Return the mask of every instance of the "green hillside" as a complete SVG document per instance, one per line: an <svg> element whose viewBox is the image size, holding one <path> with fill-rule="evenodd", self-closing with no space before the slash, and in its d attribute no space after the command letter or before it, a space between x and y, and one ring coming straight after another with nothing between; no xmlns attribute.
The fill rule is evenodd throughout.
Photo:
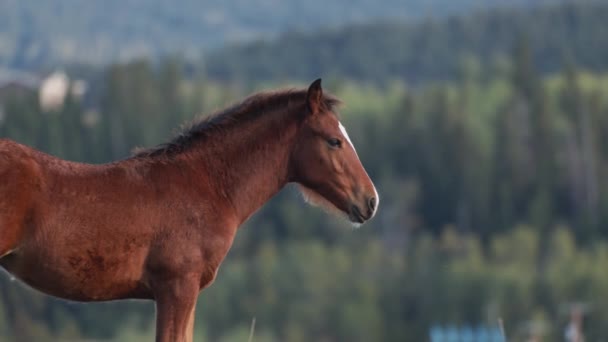
<svg viewBox="0 0 608 342"><path fill-rule="evenodd" d="M510 59L510 73L484 75L485 80L470 76L454 82L423 85L414 90L396 84L379 87L348 81L326 82L325 88L345 101L341 116L381 197L378 215L358 231L317 209L305 206L292 189L282 192L241 229L215 283L200 296L195 341L247 341L251 318L256 317L255 341L270 342L287 341L426 342L430 327L439 323L465 326L494 325L502 318L510 341L526 341L531 326L545 326L543 341L560 341L565 323L564 306L576 300L593 306L584 328L588 341L600 341L608 335L608 184L604 178L608 171L608 73L592 74L571 68L542 79L531 65L529 49L522 43ZM110 67L104 74L100 106L92 113L71 98L59 112L42 112L35 95L6 102L4 119L0 123L0 134L64 158L88 162L103 162L126 157L134 146L153 146L167 139L172 128L200 112L208 113L246 96L238 87L199 80L192 82L180 72L181 67L173 62L159 64L140 62ZM0 276L0 341L151 341L154 329L153 305L135 301L78 305L41 295Z"/></svg>
<svg viewBox="0 0 608 342"><path fill-rule="evenodd" d="M98 164L128 157L134 147L152 147L170 138L172 129L204 112L211 113L242 99L250 92L302 85L321 75L324 88L344 101L340 116L381 198L377 217L359 229L304 203L294 186L283 190L241 228L214 284L204 291L196 306L195 342L247 341L253 317L256 320L253 342L426 342L434 326L495 329L503 321L507 341L562 341L573 307L585 308L583 330L586 341L604 341L608 335L608 4L579 0L576 4L467 13L474 5L536 4L542 1L481 0L403 0L450 16L404 21L409 15L397 0L375 8L373 0L352 1L359 12L341 11L333 2L207 0L203 6L193 0L175 5L149 0L85 2L0 0L0 67L37 68L77 60L93 64L135 55L140 51L156 56L187 48L195 55L205 46L217 46L229 37L221 24L202 26L213 7L225 9L226 28L243 27L247 35L273 35L286 27L307 27L304 33L287 33L270 40L222 48L199 59L147 58L79 69L91 87L84 98L67 94L62 108L43 110L36 90L3 97L0 109L0 135L65 159ZM154 341L155 320L153 303L144 300L81 304L47 297L0 271L0 341ZM316 31L319 26L338 26L366 13L363 20L389 14L397 19Z"/></svg>

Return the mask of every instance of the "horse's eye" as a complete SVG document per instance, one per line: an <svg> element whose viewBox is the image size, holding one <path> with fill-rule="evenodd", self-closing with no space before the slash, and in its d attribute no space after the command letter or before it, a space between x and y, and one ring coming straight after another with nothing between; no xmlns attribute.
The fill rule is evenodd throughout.
<svg viewBox="0 0 608 342"><path fill-rule="evenodd" d="M340 148L342 144L340 140L336 138L331 138L327 140L327 141L330 147L335 148Z"/></svg>

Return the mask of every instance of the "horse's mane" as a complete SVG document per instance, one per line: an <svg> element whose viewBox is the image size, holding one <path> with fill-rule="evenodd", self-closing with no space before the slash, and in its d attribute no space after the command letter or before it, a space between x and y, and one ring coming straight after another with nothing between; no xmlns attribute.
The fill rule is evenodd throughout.
<svg viewBox="0 0 608 342"><path fill-rule="evenodd" d="M169 156L180 152L191 146L193 142L203 140L219 132L223 132L240 124L258 119L266 113L275 111L283 107L287 113L297 106L302 106L305 102L307 95L307 90L288 90L257 93L248 97L243 101L208 116L200 117L182 126L170 141L151 148L144 149L140 148L134 150L134 157L150 157L164 155ZM328 110L332 110L342 102L332 95L324 94L323 103Z"/></svg>

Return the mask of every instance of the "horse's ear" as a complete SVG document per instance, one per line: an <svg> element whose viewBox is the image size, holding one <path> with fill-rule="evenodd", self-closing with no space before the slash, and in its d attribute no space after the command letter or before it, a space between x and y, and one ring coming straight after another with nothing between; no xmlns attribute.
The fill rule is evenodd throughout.
<svg viewBox="0 0 608 342"><path fill-rule="evenodd" d="M309 86L307 96L307 104L312 114L315 114L320 112L321 107L323 99L323 91L321 85L321 80L320 78L316 80Z"/></svg>

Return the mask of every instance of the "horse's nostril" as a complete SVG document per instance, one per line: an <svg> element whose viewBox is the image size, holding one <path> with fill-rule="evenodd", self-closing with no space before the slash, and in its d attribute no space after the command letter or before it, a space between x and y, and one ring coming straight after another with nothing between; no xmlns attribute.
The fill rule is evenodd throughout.
<svg viewBox="0 0 608 342"><path fill-rule="evenodd" d="M377 201L375 197L371 197L368 201L368 205L369 209L373 212L376 208Z"/></svg>

